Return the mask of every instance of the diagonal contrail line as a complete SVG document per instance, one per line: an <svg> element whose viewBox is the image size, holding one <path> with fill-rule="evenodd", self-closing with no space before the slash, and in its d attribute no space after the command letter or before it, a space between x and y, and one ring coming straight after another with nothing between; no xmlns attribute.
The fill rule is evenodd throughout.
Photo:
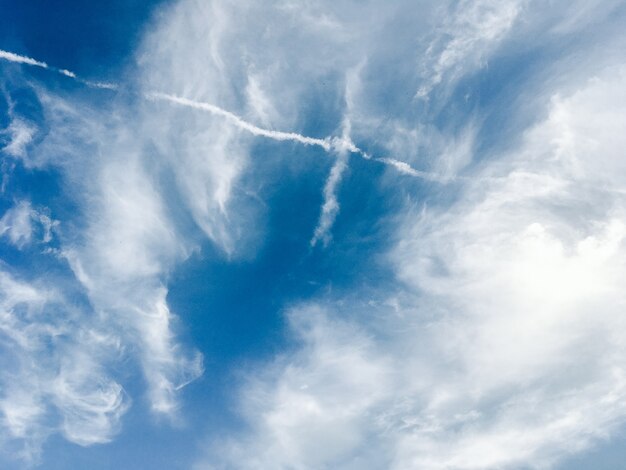
<svg viewBox="0 0 626 470"><path fill-rule="evenodd" d="M259 127L245 120L231 112L211 103L197 101L167 93L154 91L143 94L144 98L151 101L163 101L182 106L204 111L223 118L239 128L257 136L265 137L278 141L294 141L305 145L318 146L329 152L337 153L346 152L356 154L365 159L374 161L394 168L402 174L430 181L444 183L455 179L440 175L415 169L405 162L389 157L373 157L358 147L346 137L334 137L318 138L307 136L297 133L272 130ZM0 59L15 63L41 68L61 75L92 88L116 90L121 87L116 83L93 81L83 79L70 70L54 67L36 59L0 49Z"/></svg>

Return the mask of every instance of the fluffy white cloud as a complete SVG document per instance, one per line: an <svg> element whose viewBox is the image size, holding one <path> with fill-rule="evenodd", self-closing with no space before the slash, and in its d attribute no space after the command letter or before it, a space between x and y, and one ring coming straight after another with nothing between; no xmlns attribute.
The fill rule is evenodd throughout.
<svg viewBox="0 0 626 470"><path fill-rule="evenodd" d="M363 468L368 465L369 452L361 446L371 437L372 410L390 394L392 385L390 373L393 364L376 347L375 342L357 326L337 319L322 307L313 305L293 310L289 316L290 326L304 346L294 354L281 356L260 374L253 377L243 391L244 413L251 423L253 435L247 440L217 443L218 450L207 465L200 464L197 468L214 468L213 464L224 458L226 468L233 466L244 468L323 468L329 465L347 464L347 468ZM383 463L378 455L370 463Z"/></svg>
<svg viewBox="0 0 626 470"><path fill-rule="evenodd" d="M432 355L444 358L451 373L432 383L434 393L426 403L439 429L428 438L418 432L403 437L398 459L417 468L494 468L519 465L546 465L564 453L580 450L624 422L624 336L626 332L622 311L626 298L620 285L626 269L623 179L623 134L615 131L626 123L622 108L626 100L623 90L624 68L608 69L569 97L554 96L547 119L527 132L522 148L489 166L467 185L458 203L444 211L428 208L405 228L394 256L400 278L423 294L416 306L417 312L434 312L428 327ZM468 423L444 420L450 415L473 416Z"/></svg>

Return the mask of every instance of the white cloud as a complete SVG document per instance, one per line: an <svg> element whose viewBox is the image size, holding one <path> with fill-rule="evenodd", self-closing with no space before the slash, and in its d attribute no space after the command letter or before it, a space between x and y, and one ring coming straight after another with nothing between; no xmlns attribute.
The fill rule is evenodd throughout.
<svg viewBox="0 0 626 470"><path fill-rule="evenodd" d="M494 164L485 172L491 179L479 179L467 188L459 204L442 212L428 210L404 233L395 255L401 278L427 295L419 303L419 310L438 310L429 328L434 350L440 349L454 373L441 384L447 392L432 411L441 429L427 442L418 434L405 437L400 460L422 468L495 468L524 464L542 466L568 452L580 450L611 431L626 418L621 402L624 393L623 348L624 325L619 312L624 299L619 280L626 274L625 227L622 221L625 208L620 175L624 173L620 151L625 142L617 129L626 119L621 111L626 97L621 91L624 68L608 70L567 98L554 98L548 118L528 132L523 149ZM462 414L478 411L480 416L460 434L452 433L453 425L440 425L449 410Z"/></svg>
<svg viewBox="0 0 626 470"><path fill-rule="evenodd" d="M0 237L7 237L10 243L14 245L18 248L22 248L32 242L34 237L40 238L37 242L48 243L52 240L53 232L60 223L52 219L47 215L34 209L29 201L24 200L19 202L13 207L5 212L0 221Z"/></svg>
<svg viewBox="0 0 626 470"><path fill-rule="evenodd" d="M20 247L30 242L33 233L32 218L33 211L30 204L26 201L22 201L14 207L6 211L0 220L0 236L6 236L14 246Z"/></svg>
<svg viewBox="0 0 626 470"><path fill-rule="evenodd" d="M38 461L40 445L49 434L60 431L71 441L81 445L108 442L116 433L120 419L128 405L120 385L108 377L102 366L115 352L114 343L102 340L103 336L93 334L98 327L82 312L68 302L53 287L45 285L43 279L32 283L17 279L6 272L0 272L0 353L2 365L0 375L0 419L2 429L0 437L3 447L13 449L11 457L34 463Z"/></svg>
<svg viewBox="0 0 626 470"><path fill-rule="evenodd" d="M557 20L550 31L560 34L564 34L571 33L586 27L597 25L607 18L619 12L619 7L624 5L618 0L576 0L571 2L567 2L558 13Z"/></svg>
<svg viewBox="0 0 626 470"><path fill-rule="evenodd" d="M348 95L346 99L347 103L347 113L342 124L342 134L341 138L336 138L333 142L333 147L336 153L336 159L331 168L330 173L325 183L323 192L324 198L318 223L314 231L314 235L310 242L312 247L321 241L326 247L331 239L331 229L340 210L340 207L337 196L337 191L348 165L349 153L354 152L363 153L354 144L350 138L350 132L351 128L349 115L351 106L351 102L350 93L345 93Z"/></svg>
<svg viewBox="0 0 626 470"><path fill-rule="evenodd" d="M452 12L448 12L443 4L440 13L443 18L440 23L440 28L436 33L427 50L426 58L421 65L423 69L424 82L418 90L416 96L421 98L427 97L434 88L444 81L447 85L454 84L459 77L482 63L488 54L511 29L520 12L526 0L463 0L451 7Z"/></svg>
<svg viewBox="0 0 626 470"><path fill-rule="evenodd" d="M280 357L258 377L253 378L244 391L244 412L251 421L253 434L251 440L217 442L214 462L225 459L224 466L235 465L241 468L322 468L333 462L348 462L361 442L369 436L370 409L380 400L388 394L390 385L388 374L391 364L376 351L374 343L367 334L349 323L333 319L326 310L315 305L293 310L289 315L291 328L303 343L302 350L293 355ZM361 464L368 462L363 454ZM197 468L208 468L200 464ZM360 468L355 465L347 468Z"/></svg>
<svg viewBox="0 0 626 470"><path fill-rule="evenodd" d="M175 419L178 406L176 395L179 388L202 373L201 357L195 352L187 353L178 343L172 330L173 317L165 301L167 292L163 280L175 264L187 257L193 247L192 240L181 235L162 194L158 191L154 175L148 169L149 155L142 153L143 141L138 137L149 138L148 128L140 127L150 120L143 119L133 132L125 126L121 128L111 125L107 118L99 114L79 113L81 127L85 132L74 136L69 146L64 137L72 128L76 110L68 111L65 104L48 95L46 102L51 130L37 151L45 155L62 145L66 156L64 160L65 170L76 175L82 174L68 190L85 196L78 202L87 215L83 233L62 237L61 252L86 290L92 306L108 328L119 331L122 343L131 346L136 352L135 360L140 364L149 387L148 395L153 411L164 413ZM87 400L102 400L102 407L115 400L115 390L111 389ZM80 150L98 155L106 151L107 158L85 161ZM167 161L152 158L151 162L166 165ZM101 418L94 414L93 418L96 422Z"/></svg>
<svg viewBox="0 0 626 470"><path fill-rule="evenodd" d="M77 279L92 310L83 314L63 300L63 291L55 294L60 300L48 303L43 299L41 309L44 319L24 318L24 326L42 329L41 350L33 350L32 334L27 337L11 322L4 331L15 341L22 341L22 349L14 349L15 363L21 365L18 373L7 370L2 382L8 384L2 406L5 422L11 425L4 449L21 445L24 458L34 458L46 436L60 431L69 441L84 445L110 441L130 400L119 382L108 377L114 369L137 367L144 375L147 399L154 413L179 421L179 390L203 373L202 355L179 342L174 326L176 318L168 306L166 281L170 272L196 248L202 231L227 253L233 254L241 237L235 229L241 217L230 212L232 187L244 165L248 144L229 120L217 120L209 114L148 102L135 103L120 99L98 109L74 97L60 97L37 85L34 90L41 104L46 134L21 157L26 169L57 169L63 176L63 195L78 207L73 221L57 230L60 248L42 256L59 253L61 263L68 261L75 276L58 282L58 289L68 288L75 293ZM153 89L174 89L164 73L172 56L180 52L174 47L152 56L145 74L166 77L159 83L134 76L140 97ZM44 240L49 240L54 221L37 216ZM167 19L151 31L165 43L174 43L168 38ZM14 322L24 303L7 305L7 321ZM17 237L19 228L9 216L4 218L7 234ZM208 77L201 67L195 76L188 71L183 75L190 82ZM22 219L32 224L34 215L24 212ZM22 228L18 242L31 233ZM191 48L188 54L202 53L201 49ZM207 90L215 88L216 83L206 83ZM56 312L53 322L47 314ZM61 72L72 79L74 74Z"/></svg>
<svg viewBox="0 0 626 470"><path fill-rule="evenodd" d="M9 134L11 140L1 149L8 154L15 157L24 157L26 154L26 149L31 143L35 135L37 130L35 127L24 120L17 118L12 120L5 132Z"/></svg>
<svg viewBox="0 0 626 470"><path fill-rule="evenodd" d="M264 126L269 126L272 121L276 118L276 110L272 103L270 98L262 88L261 81L256 75L249 73L246 89L247 100L252 114L257 117Z"/></svg>
<svg viewBox="0 0 626 470"><path fill-rule="evenodd" d="M626 69L620 66L606 69L570 94L553 95L546 118L527 131L519 148L492 159L465 181L461 193L453 206L429 207L406 215L390 260L402 284L394 294L396 308L367 307L361 291L343 302L302 307L291 312L293 330L302 343L299 350L254 373L243 388L240 411L251 427L237 438L216 443L207 461L208 468L381 468L433 470L472 470L528 468L551 468L565 456L579 452L612 435L626 423L626 324L621 313L626 302L622 281L626 276L626 194L623 181L626 176L623 156L626 96L623 91Z"/></svg>

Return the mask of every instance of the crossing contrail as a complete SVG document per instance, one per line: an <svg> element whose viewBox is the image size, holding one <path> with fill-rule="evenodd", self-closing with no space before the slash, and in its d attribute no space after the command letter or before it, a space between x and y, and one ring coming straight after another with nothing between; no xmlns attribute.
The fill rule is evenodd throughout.
<svg viewBox="0 0 626 470"><path fill-rule="evenodd" d="M454 178L445 178L441 175L415 169L405 162L390 157L380 158L375 158L355 145L348 137L335 137L316 138L293 132L286 132L262 128L243 119L235 114L212 103L197 101L171 94L157 91L152 91L143 94L144 98L151 101L162 101L207 112L225 119L235 126L256 136L264 137L279 141L291 141L300 143L305 145L322 147L326 152L340 154L345 152L356 154L365 159L375 161L394 168L402 174L434 182L442 182L449 181ZM33 58L0 49L0 59L15 63L41 68L61 75L92 88L112 90L117 90L121 86L115 83L86 80L69 70L51 66L46 63Z"/></svg>

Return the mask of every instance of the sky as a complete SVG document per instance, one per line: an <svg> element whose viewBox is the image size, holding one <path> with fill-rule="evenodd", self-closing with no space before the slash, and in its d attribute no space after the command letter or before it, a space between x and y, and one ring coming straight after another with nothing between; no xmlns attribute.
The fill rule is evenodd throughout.
<svg viewBox="0 0 626 470"><path fill-rule="evenodd" d="M626 4L618 0L300 0L112 0L105 2L0 0L0 469L164 469L619 470L626 459L626 49Z"/></svg>

